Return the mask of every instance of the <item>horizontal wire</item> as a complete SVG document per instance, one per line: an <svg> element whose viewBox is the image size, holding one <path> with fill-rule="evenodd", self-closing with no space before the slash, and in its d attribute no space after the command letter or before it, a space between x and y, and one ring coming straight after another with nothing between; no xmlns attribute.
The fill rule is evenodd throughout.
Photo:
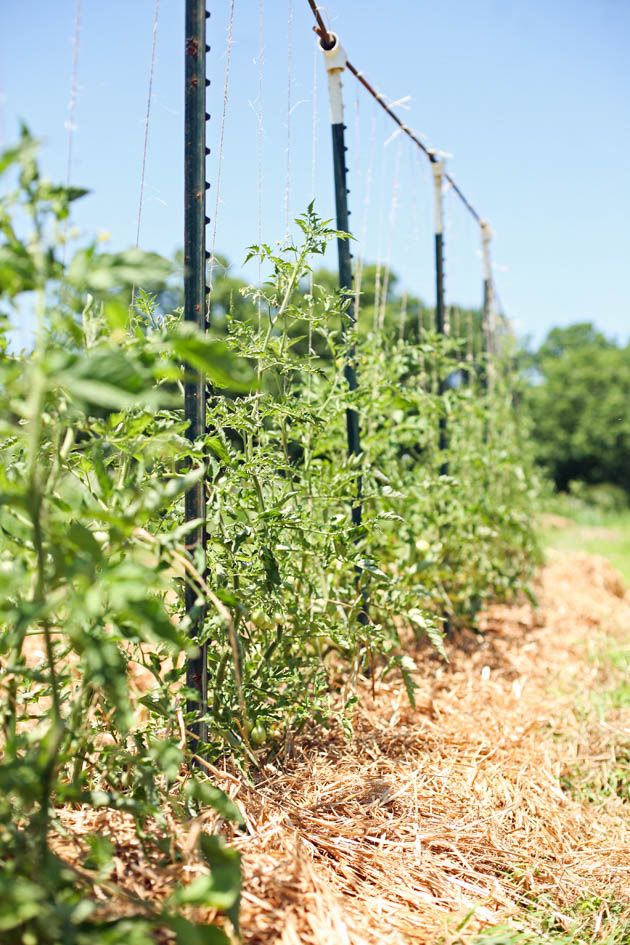
<svg viewBox="0 0 630 945"><path fill-rule="evenodd" d="M431 163L437 163L439 159L436 152L423 143L418 137L399 117L388 104L384 96L375 89L362 73L347 59L346 65L349 70L401 129L427 157ZM318 25L313 29L320 38L322 48L329 49L333 47L335 42L334 35L328 31L315 0L307 0ZM484 220L456 183L451 174L445 171L444 178L480 226Z"/></svg>
<svg viewBox="0 0 630 945"><path fill-rule="evenodd" d="M329 33L327 29L324 21L315 1L316 0L308 0L309 5L318 24L316 31L319 35L324 48L332 48L334 45L334 40Z"/></svg>

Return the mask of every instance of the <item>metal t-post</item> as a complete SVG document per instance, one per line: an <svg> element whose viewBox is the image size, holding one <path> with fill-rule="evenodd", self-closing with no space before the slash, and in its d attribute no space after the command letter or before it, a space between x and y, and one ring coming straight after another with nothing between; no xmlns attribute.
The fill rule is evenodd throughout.
<svg viewBox="0 0 630 945"><path fill-rule="evenodd" d="M205 0L186 0L185 17L185 118L184 237L184 318L205 332L206 326L206 252L205 248L206 196L206 114L206 18ZM188 659L186 674L187 687L197 694L188 701L187 710L196 716L190 727L192 735L191 748L199 750L198 742L207 740L207 728L203 720L207 710L207 660L206 645L201 643L197 656ZM185 416L188 422L187 436L192 443L198 441L205 434L206 420L205 377L188 367L184 398ZM200 557L205 571L206 537L206 515L205 482L201 479L185 495L185 520L199 522L188 535L188 548L196 559ZM198 591L187 582L185 593L185 608L190 621L190 636L198 640L203 627L204 611Z"/></svg>
<svg viewBox="0 0 630 945"><path fill-rule="evenodd" d="M445 337L448 333L448 325L445 304L444 275L444 245L443 234L444 226L443 185L444 167L443 162L433 156L432 165L434 176L434 205L435 211L434 220L435 242L436 300L436 329L439 334ZM448 438L447 421L445 414L441 412L439 420L439 439L438 443L441 459L439 470L441 476L447 476L449 472L449 466L446 452L449 444ZM442 397L447 389L447 378L440 373L438 380L438 393ZM444 616L443 628L445 633L449 633L451 628L450 618L447 612Z"/></svg>
<svg viewBox="0 0 630 945"><path fill-rule="evenodd" d="M349 233L349 221L345 134L342 88L342 75L347 63L346 54L336 35L329 32L325 39L320 37L320 46L324 54L328 81L333 157L336 218L336 228L345 233ZM352 264L348 238L339 238L337 242L338 256L339 288L349 299L341 327L342 338L346 338L348 328L353 329L356 323L356 316L352 288ZM346 410L347 444L349 456L359 458L362 452L361 445L359 415L356 409L349 406ZM355 348L349 343L345 352L344 375L350 391L355 391L358 385L355 364ZM362 523L362 475L359 469L356 479L356 493L351 505L351 521L357 529ZM358 621L363 625L368 625L367 602L366 595L362 592L362 605ZM357 580L359 584L361 569L357 568Z"/></svg>
<svg viewBox="0 0 630 945"><path fill-rule="evenodd" d="M444 243L443 234L444 224L443 197L443 183L444 167L443 162L437 159L433 159L435 211L434 227L435 235L436 306L436 331L443 336L449 333L446 319L444 281ZM445 414L441 414L439 421L439 449L442 456L440 467L440 475L448 475L449 468L446 453L448 446L447 422ZM446 378L440 377L438 381L438 390L440 395L444 394L447 386Z"/></svg>
<svg viewBox="0 0 630 945"><path fill-rule="evenodd" d="M343 119L342 74L346 65L346 55L335 34L329 33L329 40L335 44L330 48L325 48L320 41L325 57L328 80L331 121L337 230L349 233L349 214L347 197L345 127ZM352 285L352 264L348 238L339 238L337 242L338 256L339 288L348 295L349 302L342 324L342 336L346 335L348 326L352 329L356 321L354 303L351 293ZM361 452L359 414L355 409L349 407L346 411L348 454L352 456L360 456ZM357 389L357 379L354 361L355 352L351 344L346 351L344 374L350 391ZM357 479L357 494L352 506L352 523L358 527L362 520L362 480L359 472Z"/></svg>

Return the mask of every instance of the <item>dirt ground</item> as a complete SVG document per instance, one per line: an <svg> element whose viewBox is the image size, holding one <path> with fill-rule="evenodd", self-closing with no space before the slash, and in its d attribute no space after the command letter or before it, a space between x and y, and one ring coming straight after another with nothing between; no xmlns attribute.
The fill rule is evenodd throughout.
<svg viewBox="0 0 630 945"><path fill-rule="evenodd" d="M216 772L216 779L244 810L247 830L230 839L242 852L245 878L242 906L243 939L250 945L373 945L474 943L486 928L506 924L512 931L491 941L508 944L531 929L533 936L520 941L630 942L630 707L623 660L630 644L630 597L605 559L583 555L557 555L541 572L537 589L540 606L495 606L483 617L484 637L464 632L449 644L449 664L423 650L417 657L417 707L413 709L398 678L378 685L373 700L367 686L354 718L355 739L348 741L340 731L312 736L294 749L293 759L281 768L267 767L254 787L228 772ZM173 875L148 870L128 823L118 822L119 873L130 893L158 898L166 892ZM117 821L108 814L108 830L115 833ZM73 814L68 814L65 825L72 831Z"/></svg>

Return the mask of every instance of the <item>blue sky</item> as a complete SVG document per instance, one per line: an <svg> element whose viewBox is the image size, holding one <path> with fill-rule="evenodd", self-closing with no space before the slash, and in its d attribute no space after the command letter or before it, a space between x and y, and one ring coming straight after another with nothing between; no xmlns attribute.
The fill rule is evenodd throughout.
<svg viewBox="0 0 630 945"><path fill-rule="evenodd" d="M322 6L353 62L391 100L403 100L400 114L434 146L452 155L448 168L495 230L496 278L503 304L520 332L540 338L553 325L588 319L623 341L630 336L629 250L630 208L630 3L623 0L443 0L438 4L416 0L330 0ZM311 29L313 20L305 0L236 0L218 208L216 213L220 134L225 72L228 0L210 0L209 112L210 243L216 226L216 249L228 255L239 273L246 246L263 236L267 241L283 238L287 209L296 216L313 197L322 215L332 216L333 201L325 77ZM113 249L134 244L155 0L83 0L72 182L90 187L93 193L77 206L75 221L84 233L107 232ZM353 229L364 257L392 264L409 290L432 301L431 178L427 164L404 139L390 137L394 127L348 74L345 84ZM0 0L0 135L4 144L13 142L20 117L45 141L43 164L50 178L65 179L75 0ZM169 254L182 243L183 0L161 0L141 246ZM451 194L447 199L447 292L451 302L479 304L481 275L477 229ZM264 14L261 58L260 11Z"/></svg>

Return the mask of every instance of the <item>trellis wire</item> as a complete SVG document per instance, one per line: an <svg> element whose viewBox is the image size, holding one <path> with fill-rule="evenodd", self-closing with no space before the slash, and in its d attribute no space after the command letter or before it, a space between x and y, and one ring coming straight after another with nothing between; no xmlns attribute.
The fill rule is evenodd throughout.
<svg viewBox="0 0 630 945"><path fill-rule="evenodd" d="M325 55L329 82L329 102L330 106L336 219L337 229L343 233L349 233L349 219L345 133L343 97L341 77L345 55L343 49L338 45L326 48L320 38L320 44ZM346 410L347 444L349 456L359 464L356 480L356 493L351 504L351 518L353 526L358 530L362 523L363 508L362 503L362 475L360 466L362 453L359 413L355 407L349 406ZM352 290L352 265L349 239L337 238L339 285L340 290L346 297L347 307L342 320L342 335L347 338L348 330L353 333L356 323L356 315ZM350 393L356 391L358 386L355 362L354 340L347 345L344 367L344 374ZM367 602L360 587L362 604L359 614L359 622L364 625L368 624ZM357 568L357 578L360 583L360 568Z"/></svg>
<svg viewBox="0 0 630 945"><path fill-rule="evenodd" d="M67 137L66 188L71 186L74 149L74 138L78 92L78 71L81 35L82 5L82 0L76 0L73 36L73 49L71 71L71 82L70 97L68 105L68 116L66 121ZM62 253L62 260L65 265L69 222L69 218L65 220L64 231L64 237Z"/></svg>
<svg viewBox="0 0 630 945"><path fill-rule="evenodd" d="M355 77L380 106L398 126L401 131L420 149L433 165L440 159L440 152L424 143L418 135L407 124L403 122L393 109L392 104L388 103L384 95L378 91L367 79L364 74L353 65L351 61L346 60L346 67ZM307 0L317 24L314 28L324 49L331 48L335 40L334 34L329 31L315 0ZM464 193L449 172L444 171L444 180L450 187L480 227L486 222L470 200Z"/></svg>
<svg viewBox="0 0 630 945"><path fill-rule="evenodd" d="M209 291L212 292L215 264L216 240L220 203L224 149L225 130L230 86L231 61L233 42L233 31L235 4L235 0L230 0L228 19L222 108L219 137L218 158L216 177L213 226L210 258Z"/></svg>
<svg viewBox="0 0 630 945"><path fill-rule="evenodd" d="M70 187L72 172L76 108L78 93L78 69L80 46L82 10L82 0L76 0L73 39L73 52L71 72L71 89L66 126L68 133L66 172L66 186Z"/></svg>
<svg viewBox="0 0 630 945"><path fill-rule="evenodd" d="M136 233L136 247L139 247L144 198L146 166L147 161L152 98L156 58L158 29L160 14L160 0L155 0L152 34L152 41L146 111L145 115L144 126L143 152L142 157Z"/></svg>
<svg viewBox="0 0 630 945"><path fill-rule="evenodd" d="M205 196L208 185L205 180L205 89L206 54L205 31L206 12L203 0L186 0L186 112L185 317L203 330L206 326L205 243ZM340 74L347 68L400 129L427 157L435 173L436 200L435 253L436 296L436 328L444 335L447 331L444 278L443 185L447 183L482 229L487 225L445 168L438 152L428 146L399 117L388 102L347 59L336 37L328 31L314 0L307 0L316 18L320 45L328 59L336 219L338 229L348 233L349 223L345 130ZM214 264L219 206L224 134L228 100L234 8L235 0L230 0L227 49L211 254L211 271ZM207 702L207 669L203 646L199 656L188 662L187 683L199 696L192 707L197 715L193 733L197 739L206 737L203 719ZM351 513L353 525L358 528L362 521L361 443L358 411L352 406L346 410L348 453L359 465ZM197 374L186 384L185 403L189 438L196 441L205 431L205 383ZM291 147L293 2L288 0L288 54L285 225L288 234L291 192ZM201 482L186 495L186 520L201 522L191 533L190 551L200 552L205 566L205 497ZM343 329L355 327L356 313L350 247L346 239L338 239L339 287L348 296ZM261 0L259 7L260 57L259 65L258 168L259 236L262 222L262 84L263 8ZM187 588L186 606L193 636L197 636L203 611L192 588ZM351 393L358 388L353 347L350 341L343 371ZM489 326L492 318L492 275L488 265L484 275L484 319ZM383 328L389 273L387 264L381 298L374 299L378 328ZM440 422L441 475L448 474L446 422L443 416ZM395 223L398 195L400 163L399 151L389 220L391 230ZM404 337L404 315L400 316L399 334ZM145 161L148 135L148 116L145 128ZM332 69L330 63L337 53L341 57ZM444 394L444 379L439 378L439 392ZM367 624L367 612L363 606L361 620ZM145 179L143 163L141 198ZM313 159L312 181L314 190L315 176Z"/></svg>
<svg viewBox="0 0 630 945"><path fill-rule="evenodd" d="M293 68L293 0L288 0L287 14L287 95L286 144L286 161L284 206L285 238L288 238L290 225L291 179L291 151L292 143L291 138L292 116Z"/></svg>
<svg viewBox="0 0 630 945"><path fill-rule="evenodd" d="M155 0L152 33L152 39L146 109L144 124L143 149L141 167L135 245L139 248L142 216L144 201L145 179L147 162L152 100L157 48L157 41L160 12L160 0ZM131 294L131 306L135 304L136 287L134 283Z"/></svg>

